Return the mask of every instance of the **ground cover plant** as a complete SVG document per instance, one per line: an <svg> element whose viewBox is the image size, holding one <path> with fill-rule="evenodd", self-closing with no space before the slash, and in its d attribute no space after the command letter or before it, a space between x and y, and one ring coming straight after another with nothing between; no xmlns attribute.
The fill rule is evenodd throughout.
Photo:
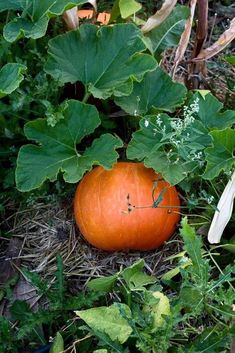
<svg viewBox="0 0 235 353"><path fill-rule="evenodd" d="M109 2L104 1L65 0L40 3L36 1L5 1L0 4L1 41L0 56L0 132L1 136L0 157L1 171L0 211L2 216L1 242L2 263L9 263L11 245L14 238L15 224L10 233L8 220L19 206L22 213L29 206L33 208L38 201L71 204L76 185L97 164L109 171L117 161L140 162L159 173L168 183L177 188L181 199L180 214L182 218L179 232L175 235L183 245L179 252L170 255L171 268L157 277L150 273L143 259L126 266L108 276L86 281L79 293L70 293L65 274L65 259L58 253L52 255L57 261L57 269L49 278L16 263L17 272L11 268L0 285L1 310L4 314L0 320L0 352L30 352L43 344L42 351L58 352L228 352L233 350L234 328L234 218L232 214L234 191L235 114L233 77L219 78L220 92L209 78L213 67L221 73L234 73L234 55L231 43L234 38L234 18L225 29L223 20L235 10L231 2L179 1L164 1L160 3L130 0ZM25 300L19 300L13 293L20 276L29 282L40 298L40 306L36 309ZM78 20L75 6L93 9L93 17ZM100 22L96 13L105 11L111 15L108 25ZM215 9L224 14L216 24L217 17L208 16L208 5L210 11ZM215 212L215 225L210 234L209 241L218 245L210 245L207 240L208 230ZM148 207L160 208L163 194ZM223 192L222 207L217 204ZM9 210L13 199L14 211ZM3 311L6 302L8 309Z"/></svg>

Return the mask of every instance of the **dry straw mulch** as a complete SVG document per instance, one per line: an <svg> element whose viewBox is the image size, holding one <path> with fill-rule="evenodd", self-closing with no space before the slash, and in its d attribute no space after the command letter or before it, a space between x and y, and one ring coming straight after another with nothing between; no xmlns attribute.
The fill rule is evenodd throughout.
<svg viewBox="0 0 235 353"><path fill-rule="evenodd" d="M176 235L172 237L170 241L161 248L154 251L146 252L115 252L111 253L99 250L91 246L83 239L76 226L72 215L71 208L67 209L62 207L57 204L50 204L38 203L27 209L17 211L3 221L4 227L9 226L8 232L12 239L17 239L18 248L16 252L9 254L9 251L2 251L0 259L2 263L5 261L17 262L20 266L15 266L19 271L22 266L30 270L39 273L44 279L53 280L56 269L56 256L60 254L63 259L65 276L71 284L79 289L83 288L89 279L113 274L117 271L130 265L141 258L145 259L145 268L146 272L152 275L161 276L173 267L172 262L168 257L176 254L182 250L182 242Z"/></svg>

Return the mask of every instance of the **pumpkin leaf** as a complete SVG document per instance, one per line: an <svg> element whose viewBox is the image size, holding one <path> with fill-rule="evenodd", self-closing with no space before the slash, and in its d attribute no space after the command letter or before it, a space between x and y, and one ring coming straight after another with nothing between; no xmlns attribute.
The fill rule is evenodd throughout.
<svg viewBox="0 0 235 353"><path fill-rule="evenodd" d="M16 63L8 63L1 68L0 73L0 98L5 96L6 95L11 93L16 89L17 89L24 78L23 73L25 73L26 69L28 69L24 65Z"/></svg>
<svg viewBox="0 0 235 353"><path fill-rule="evenodd" d="M89 24L85 24L75 31L68 32L49 41L49 58L45 66L45 70L55 78L63 83L69 82L73 83L79 81L83 83L89 93L98 98L108 98L113 94L117 96L127 95L132 91L133 80L140 80L146 72L154 69L156 65L155 59L149 55L140 53L146 49L140 30L135 26L131 24L119 24L109 27L102 26L99 30L96 26Z"/></svg>
<svg viewBox="0 0 235 353"><path fill-rule="evenodd" d="M87 287L92 290L98 291L107 292L107 293L112 292L114 286L118 278L119 273L115 273L117 274L111 276L98 278L93 279L88 282Z"/></svg>
<svg viewBox="0 0 235 353"><path fill-rule="evenodd" d="M179 41L182 33L183 33L186 20L189 16L189 11L188 7L184 6L176 6L171 13L162 23L147 34L148 38L151 40L153 49L156 55L160 55L165 49L178 46Z"/></svg>
<svg viewBox="0 0 235 353"><path fill-rule="evenodd" d="M231 110L223 110L223 104L215 97L211 94L207 94L203 96L198 92L192 97L191 102L198 98L198 107L199 105L198 113L198 117L202 122L205 127L209 129L213 129L215 128L221 130L231 126L235 123L235 111Z"/></svg>
<svg viewBox="0 0 235 353"><path fill-rule="evenodd" d="M126 319L123 317L122 312L124 312L126 317L131 318L131 313L130 309L127 305L123 304L113 304L108 307L103 307L93 308L85 310L75 312L81 319L85 321L88 326L92 329L106 334L110 337L112 341L118 341L122 344L127 340L132 332L132 328L129 325Z"/></svg>
<svg viewBox="0 0 235 353"><path fill-rule="evenodd" d="M86 0L49 0L45 1L31 0L33 1L18 0L16 1L8 0L1 3L0 6L0 12L8 10L13 10L17 11L17 16L13 20L9 22L4 26L3 33L5 39L10 42L14 42L22 37L37 39L45 35L50 17L60 15L65 11L77 5L81 5L89 1Z"/></svg>
<svg viewBox="0 0 235 353"><path fill-rule="evenodd" d="M185 98L187 93L186 88L182 85L178 83L172 81L169 75L164 72L159 66L153 72L147 73L141 82L135 82L132 93L127 97L119 97L115 99L115 103L128 113L132 115L143 115L150 112L154 109L158 111L164 111L173 112L176 108L182 104Z"/></svg>
<svg viewBox="0 0 235 353"><path fill-rule="evenodd" d="M51 181L55 181L59 172L63 173L64 180L70 183L78 182L86 171L90 170L94 164L102 165L109 170L116 161L118 156L115 148L122 146L121 140L109 134L104 134L99 138L94 140L91 146L86 148L83 153L78 152L77 146L85 136L93 132L100 123L99 115L95 107L77 101L69 100L63 110L64 119L59 120L54 127L48 126L46 119L38 119L30 122L25 125L25 134L28 139L36 141L39 145L33 145L31 144L21 147L17 160L16 179L17 188L22 191L28 191L39 187L47 178Z"/></svg>
<svg viewBox="0 0 235 353"><path fill-rule="evenodd" d="M57 331L55 338L51 347L49 353L61 353L64 349L64 343L62 335L58 332Z"/></svg>
<svg viewBox="0 0 235 353"><path fill-rule="evenodd" d="M210 144L211 138L208 134L208 130L204 128L200 122L195 120L191 125L182 132L180 137L184 139L183 144L179 144L177 148L173 145L169 146L172 142L173 138L176 140L178 138L175 134L172 124L171 118L165 114L160 114L157 118L155 115L147 116L140 121L140 129L133 134L127 149L127 155L129 159L143 161L146 166L152 168L161 174L166 181L173 185L177 184L181 181L197 166L198 162L192 158L188 158L189 153L193 154L196 151L201 151ZM161 126L158 125L160 121Z"/></svg>
<svg viewBox="0 0 235 353"><path fill-rule="evenodd" d="M210 134L213 140L213 147L208 147L205 151L207 164L206 166L205 173L202 175L204 179L212 180L213 179L220 174L221 171L230 172L234 168L235 162L234 154L235 148L235 130L231 128L228 128L223 130L213 130Z"/></svg>
<svg viewBox="0 0 235 353"><path fill-rule="evenodd" d="M169 159L165 151L161 151L157 149L153 148L150 154L144 159L144 163L146 167L152 168L156 171L160 173L166 181L168 181L171 185L175 185L182 181L187 175L194 167L196 163L192 162L185 161L184 159L178 157L176 153L171 155L171 159Z"/></svg>

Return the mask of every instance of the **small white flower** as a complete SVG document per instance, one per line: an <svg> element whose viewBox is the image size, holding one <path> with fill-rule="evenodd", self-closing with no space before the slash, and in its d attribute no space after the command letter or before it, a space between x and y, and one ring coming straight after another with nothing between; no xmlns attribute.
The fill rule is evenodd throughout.
<svg viewBox="0 0 235 353"><path fill-rule="evenodd" d="M160 114L158 114L156 118L156 125L160 127L161 127L161 125L163 122L160 117Z"/></svg>
<svg viewBox="0 0 235 353"><path fill-rule="evenodd" d="M146 128L149 126L149 121L146 119L145 118L144 124Z"/></svg>
<svg viewBox="0 0 235 353"><path fill-rule="evenodd" d="M214 201L214 197L215 196L212 195L208 196L207 200L208 204L210 204Z"/></svg>
<svg viewBox="0 0 235 353"><path fill-rule="evenodd" d="M231 217L233 208L233 204L235 195L235 171L234 171L231 178L227 184L221 196L211 224L210 227L208 234L208 240L211 244L218 243L219 243L224 230Z"/></svg>

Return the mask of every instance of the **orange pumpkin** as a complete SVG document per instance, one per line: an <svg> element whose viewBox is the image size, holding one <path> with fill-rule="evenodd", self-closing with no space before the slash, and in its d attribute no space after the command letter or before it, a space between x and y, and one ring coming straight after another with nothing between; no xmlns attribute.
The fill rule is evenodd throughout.
<svg viewBox="0 0 235 353"><path fill-rule="evenodd" d="M79 184L76 191L74 205L75 220L81 232L87 241L98 248L110 251L127 249L140 250L149 250L157 248L165 242L172 235L179 220L179 210L180 202L176 188L171 186L151 169L145 167L142 163L124 162L119 162L114 165L112 170L108 171L100 166L96 167L85 175ZM152 208L153 200L157 199L162 191L163 199L157 208Z"/></svg>

